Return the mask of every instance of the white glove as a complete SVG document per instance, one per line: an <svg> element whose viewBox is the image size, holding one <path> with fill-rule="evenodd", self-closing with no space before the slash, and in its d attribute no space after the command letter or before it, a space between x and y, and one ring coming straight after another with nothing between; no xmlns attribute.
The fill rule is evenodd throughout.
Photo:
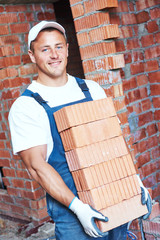
<svg viewBox="0 0 160 240"><path fill-rule="evenodd" d="M137 175L138 181L140 185L141 189L141 201L142 205L145 205L146 204L148 211L149 212L145 215L143 217L144 220L148 218L151 213L152 209L152 200L148 191L147 188L144 187L143 183L140 178L139 175Z"/></svg>
<svg viewBox="0 0 160 240"><path fill-rule="evenodd" d="M92 208L87 204L85 204L76 197L72 200L72 201L69 206L69 209L73 211L76 215L83 227L85 232L92 237L96 237L95 238L99 237L103 237L108 235L108 232L103 233L103 232L100 231L94 221L94 219L98 219L107 222L108 220L108 218L103 215L99 212Z"/></svg>

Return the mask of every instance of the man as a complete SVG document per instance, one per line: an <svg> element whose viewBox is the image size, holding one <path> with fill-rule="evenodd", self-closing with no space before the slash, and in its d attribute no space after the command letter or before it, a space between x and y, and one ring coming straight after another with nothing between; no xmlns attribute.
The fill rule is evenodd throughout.
<svg viewBox="0 0 160 240"><path fill-rule="evenodd" d="M95 218L103 221L109 221L106 217L78 199L77 193L72 176L68 168L61 140L56 128L53 113L58 110L67 105L99 99L106 97L105 93L101 87L95 82L88 80L84 80L72 77L66 71L68 52L68 45L64 28L56 22L52 22L42 21L30 30L28 38L28 52L32 62L36 64L38 72L38 76L37 80L32 82L22 96L15 101L10 111L9 118L13 148L14 153L20 155L32 177L46 190L47 206L49 214L56 224L55 232L57 240L64 240L68 239L75 240L87 240L95 238L105 240L121 240L126 239L127 224L103 234L97 227L94 221Z"/></svg>

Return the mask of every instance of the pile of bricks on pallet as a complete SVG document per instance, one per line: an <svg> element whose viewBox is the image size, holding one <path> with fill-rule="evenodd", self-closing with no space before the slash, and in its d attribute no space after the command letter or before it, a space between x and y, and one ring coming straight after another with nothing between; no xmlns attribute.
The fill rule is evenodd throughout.
<svg viewBox="0 0 160 240"><path fill-rule="evenodd" d="M53 114L54 115L58 130L60 133L65 151L67 161L77 189L79 197L82 201L89 204L109 218L109 222L105 223L97 220L98 227L103 231L107 231L147 213L146 206L141 206L141 190L136 175L136 171L130 154L124 140L114 106L111 98L104 99L78 104L65 107Z"/></svg>

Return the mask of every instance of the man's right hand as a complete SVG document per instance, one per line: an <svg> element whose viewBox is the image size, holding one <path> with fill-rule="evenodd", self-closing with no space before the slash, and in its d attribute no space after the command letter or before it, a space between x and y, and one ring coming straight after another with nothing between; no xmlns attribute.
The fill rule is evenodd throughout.
<svg viewBox="0 0 160 240"><path fill-rule="evenodd" d="M103 215L99 212L94 209L87 204L85 204L76 197L72 200L72 201L69 206L69 209L73 211L76 215L83 227L85 232L92 237L96 237L95 238L99 237L103 237L108 235L108 232L106 232L104 233L99 230L95 222L94 223L94 219L96 219L107 222L108 220L108 218Z"/></svg>

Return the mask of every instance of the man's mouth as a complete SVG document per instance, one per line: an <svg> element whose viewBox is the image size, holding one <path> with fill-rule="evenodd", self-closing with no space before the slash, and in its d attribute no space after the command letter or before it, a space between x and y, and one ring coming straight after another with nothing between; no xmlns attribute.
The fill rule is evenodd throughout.
<svg viewBox="0 0 160 240"><path fill-rule="evenodd" d="M59 61L53 61L48 63L51 67L55 67L60 65L61 63L60 59Z"/></svg>

